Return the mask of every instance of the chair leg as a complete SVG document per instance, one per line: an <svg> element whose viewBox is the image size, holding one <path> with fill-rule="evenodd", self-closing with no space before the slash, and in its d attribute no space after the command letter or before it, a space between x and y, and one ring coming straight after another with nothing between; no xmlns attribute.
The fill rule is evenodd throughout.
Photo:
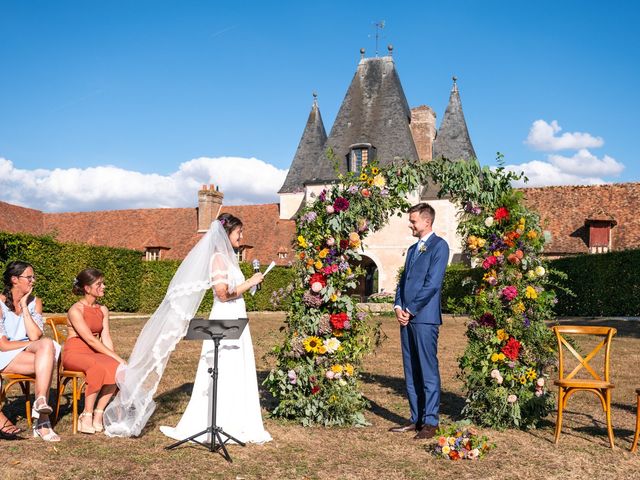
<svg viewBox="0 0 640 480"><path fill-rule="evenodd" d="M73 434L77 434L78 416L78 379L74 377L72 381L72 425L73 423L72 432Z"/></svg>
<svg viewBox="0 0 640 480"><path fill-rule="evenodd" d="M26 381L21 383L22 390L25 396L25 406L27 422L28 427L32 429L32 416L30 396L30 382Z"/></svg>
<svg viewBox="0 0 640 480"><path fill-rule="evenodd" d="M555 438L554 442L556 445L559 441L562 426L562 422L563 416L562 416L564 400L563 389L562 387L559 388L558 397L557 416L555 434Z"/></svg>
<svg viewBox="0 0 640 480"><path fill-rule="evenodd" d="M638 394L637 397L637 412L636 425L634 437L633 442L631 449L631 452L636 452L637 448L638 441L640 434L640 394Z"/></svg>
<svg viewBox="0 0 640 480"><path fill-rule="evenodd" d="M607 429L610 445L613 450L615 448L614 441L614 437L611 419L611 390L606 388L606 411Z"/></svg>

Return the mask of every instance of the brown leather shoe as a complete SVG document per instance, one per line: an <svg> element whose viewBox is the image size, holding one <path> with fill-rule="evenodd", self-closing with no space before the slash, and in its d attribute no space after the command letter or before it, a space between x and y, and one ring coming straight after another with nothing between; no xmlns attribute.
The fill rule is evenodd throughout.
<svg viewBox="0 0 640 480"><path fill-rule="evenodd" d="M390 432L397 433L413 432L417 430L418 430L416 424L412 423L409 424L396 426L389 429Z"/></svg>
<svg viewBox="0 0 640 480"><path fill-rule="evenodd" d="M438 428L438 426L430 425L424 425L418 432L414 438L415 440L429 439L434 437Z"/></svg>

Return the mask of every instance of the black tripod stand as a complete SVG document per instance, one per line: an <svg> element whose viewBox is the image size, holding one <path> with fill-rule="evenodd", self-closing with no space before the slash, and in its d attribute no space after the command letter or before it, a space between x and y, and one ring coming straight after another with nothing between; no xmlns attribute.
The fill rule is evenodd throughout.
<svg viewBox="0 0 640 480"><path fill-rule="evenodd" d="M214 367L208 369L212 379L211 396L211 424L206 429L166 447L167 450L173 449L187 442L191 441L208 448L212 453L217 451L229 462L233 462L226 448L226 443L230 440L244 447L245 443L232 436L216 425L217 405L218 356L220 342L223 338L230 339L238 339L247 323L247 319L213 321L198 319L192 319L185 339L200 339L204 338L214 340ZM196 439L205 434L210 434L210 441L204 442ZM227 437L224 441L222 436Z"/></svg>

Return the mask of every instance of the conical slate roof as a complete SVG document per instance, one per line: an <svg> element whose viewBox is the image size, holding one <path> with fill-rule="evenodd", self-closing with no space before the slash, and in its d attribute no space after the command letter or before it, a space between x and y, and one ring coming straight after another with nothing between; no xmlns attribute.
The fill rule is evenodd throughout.
<svg viewBox="0 0 640 480"><path fill-rule="evenodd" d="M303 133L293 160L283 185L278 193L292 193L304 191L304 184L309 178L315 170L315 165L323 150L327 137L315 94L314 95L314 101Z"/></svg>
<svg viewBox="0 0 640 480"><path fill-rule="evenodd" d="M472 144L465 119L456 81L455 76L450 98L433 146L433 158L436 159L442 157L453 161L466 160L476 157L475 151Z"/></svg>
<svg viewBox="0 0 640 480"><path fill-rule="evenodd" d="M331 181L337 178L332 159L327 158L326 150L332 148L341 171L347 171L347 156L352 145L367 143L376 148L376 160L382 165L390 163L397 157L418 161L418 155L410 129L411 112L391 56L376 58L362 58L338 113L323 152L317 159L315 169L309 172L308 181L313 182Z"/></svg>

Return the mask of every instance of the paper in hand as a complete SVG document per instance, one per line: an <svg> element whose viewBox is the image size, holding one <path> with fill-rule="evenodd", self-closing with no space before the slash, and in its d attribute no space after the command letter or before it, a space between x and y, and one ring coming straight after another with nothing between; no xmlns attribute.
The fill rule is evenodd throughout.
<svg viewBox="0 0 640 480"><path fill-rule="evenodd" d="M263 278L275 265L275 261L272 261L267 268L263 273ZM256 286L252 287L251 286L250 293L252 296L256 294L257 288Z"/></svg>

